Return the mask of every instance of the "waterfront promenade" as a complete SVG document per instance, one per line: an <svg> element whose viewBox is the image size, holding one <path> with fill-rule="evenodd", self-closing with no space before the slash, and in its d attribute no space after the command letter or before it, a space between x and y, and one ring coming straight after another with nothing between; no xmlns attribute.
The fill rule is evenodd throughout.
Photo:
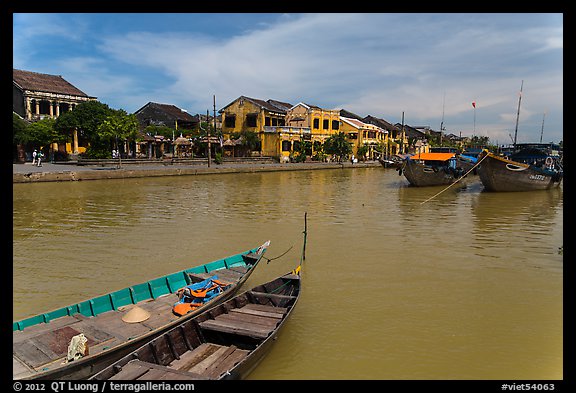
<svg viewBox="0 0 576 393"><path fill-rule="evenodd" d="M203 164L181 164L167 165L161 162L157 163L135 164L124 163L119 169L117 165L99 166L86 166L71 164L65 164L43 163L41 167L34 166L29 162L22 164L13 164L13 183L96 180L134 178L160 176L172 176L235 173L266 172L278 171L311 170L347 168L360 168L380 166L378 161L361 162L353 164L349 161L341 163L333 162L328 163L322 162L288 163L264 163L228 162L221 164L212 163L209 168L207 163Z"/></svg>

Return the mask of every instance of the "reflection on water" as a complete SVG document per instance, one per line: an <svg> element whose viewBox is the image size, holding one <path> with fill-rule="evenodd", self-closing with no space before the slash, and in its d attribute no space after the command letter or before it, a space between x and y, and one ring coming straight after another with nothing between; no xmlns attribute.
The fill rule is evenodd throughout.
<svg viewBox="0 0 576 393"><path fill-rule="evenodd" d="M563 189L525 193L485 193L479 181L462 188L412 187L391 168L356 169L196 176L14 185L13 224L13 316L16 320L241 251L271 240L267 258L288 254L258 267L247 283L249 287L292 269L300 259L304 213L308 211L308 238L301 300L273 348L249 379L562 379L562 257L557 251L563 244Z"/></svg>

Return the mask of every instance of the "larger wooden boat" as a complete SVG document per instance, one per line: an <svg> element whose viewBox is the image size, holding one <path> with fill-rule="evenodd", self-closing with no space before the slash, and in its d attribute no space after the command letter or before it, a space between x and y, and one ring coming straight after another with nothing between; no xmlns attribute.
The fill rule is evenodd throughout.
<svg viewBox="0 0 576 393"><path fill-rule="evenodd" d="M428 153L420 153L407 157L402 165L398 170L400 175L404 175L411 185L419 187L428 186L448 185L460 180L473 168L474 163L468 160L459 159L457 152L430 152Z"/></svg>
<svg viewBox="0 0 576 393"><path fill-rule="evenodd" d="M559 186L563 178L563 168L560 156L545 148L532 144L531 146L520 149L507 157L497 155L485 149L479 156L480 165L478 173L485 190L489 191L504 192L544 190Z"/></svg>
<svg viewBox="0 0 576 393"><path fill-rule="evenodd" d="M147 342L183 322L190 319L211 307L232 297L253 272L269 245L268 241L259 247L202 265L193 267L68 306L21 320L13 323L13 379L85 379Z"/></svg>
<svg viewBox="0 0 576 393"><path fill-rule="evenodd" d="M191 380L208 379L212 380L243 379L255 368L268 352L295 306L299 298L301 285L300 266L293 271L264 284L259 285L180 324L112 364L90 378L92 380Z"/></svg>

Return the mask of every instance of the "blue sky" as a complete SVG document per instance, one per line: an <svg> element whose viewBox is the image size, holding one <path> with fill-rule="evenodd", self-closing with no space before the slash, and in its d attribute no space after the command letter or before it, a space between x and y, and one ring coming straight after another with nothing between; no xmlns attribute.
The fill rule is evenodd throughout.
<svg viewBox="0 0 576 393"><path fill-rule="evenodd" d="M517 142L538 142L544 125L542 142L563 141L563 15L558 13L466 13L462 14L407 13L373 13L365 14L331 13L296 14L264 13L190 13L184 14L144 13L14 13L13 18L13 68L61 76L87 94L112 107L133 113L150 101L175 105L193 114L213 112L213 95L217 111L241 95L265 100L272 99L295 104L303 102L327 109L342 108L362 116L371 115L395 123L403 121L410 126L428 126L439 131L442 120L447 133L465 136L488 136L492 143L509 144L515 132L519 92L523 80L523 88Z"/></svg>

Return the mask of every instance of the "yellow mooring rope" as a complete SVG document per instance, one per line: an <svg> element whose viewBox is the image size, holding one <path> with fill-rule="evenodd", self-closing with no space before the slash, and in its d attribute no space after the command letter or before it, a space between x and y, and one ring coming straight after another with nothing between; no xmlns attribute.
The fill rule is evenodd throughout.
<svg viewBox="0 0 576 393"><path fill-rule="evenodd" d="M479 161L467 172L462 176L452 183L447 187L431 197L424 201L419 204L421 205L429 201L448 189L449 188L458 182L465 177L477 167L488 155L487 154Z"/></svg>

